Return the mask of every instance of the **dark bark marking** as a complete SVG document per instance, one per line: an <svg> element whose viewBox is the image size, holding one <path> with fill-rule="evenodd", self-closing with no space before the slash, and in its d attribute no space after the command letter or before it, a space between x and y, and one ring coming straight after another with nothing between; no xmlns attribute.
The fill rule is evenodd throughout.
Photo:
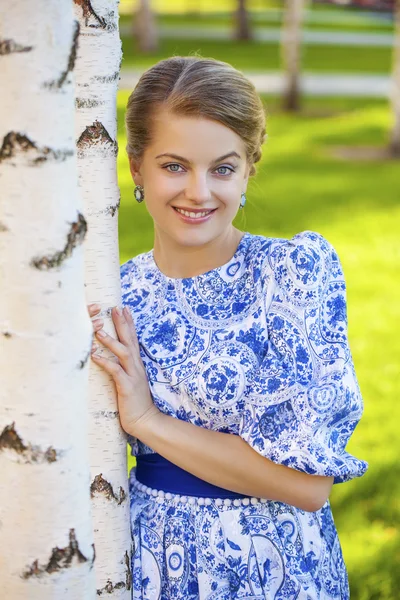
<svg viewBox="0 0 400 600"><path fill-rule="evenodd" d="M0 232L2 232L9 231L8 227L4 224L5 223L0 222Z"/></svg>
<svg viewBox="0 0 400 600"><path fill-rule="evenodd" d="M126 551L123 560L126 566L126 577L125 582L120 582L113 584L109 578L104 588L97 590L97 595L101 596L104 594L110 594L117 590L122 589L131 590L132 586L132 575L129 555Z"/></svg>
<svg viewBox="0 0 400 600"><path fill-rule="evenodd" d="M80 564L89 561L81 552L76 538L74 529L69 529L69 545L64 548L60 548L56 547L52 549L51 555L47 565L39 566L39 561L35 560L32 564L21 576L25 579L35 576L40 576L46 573L51 574L71 567L73 559L76 559ZM93 553L92 566L95 558L95 551L94 546L92 543Z"/></svg>
<svg viewBox="0 0 400 600"><path fill-rule="evenodd" d="M109 578L104 588L100 589L97 589L97 596L102 596L104 592L105 593L108 594L112 594L114 591L125 588L125 584L124 582L120 582L114 585L111 581Z"/></svg>
<svg viewBox="0 0 400 600"><path fill-rule="evenodd" d="M58 267L69 257L70 257L75 247L83 243L87 230L87 222L81 213L78 213L78 220L71 224L70 232L68 233L66 245L62 251L57 252L53 255L32 259L31 264L34 267L40 270L49 270Z"/></svg>
<svg viewBox="0 0 400 600"><path fill-rule="evenodd" d="M44 87L52 89L58 89L62 87L66 80L68 73L72 72L74 68L77 54L79 33L80 33L80 25L78 21L75 21L74 28L72 43L67 65L66 69L63 71L58 79L44 84Z"/></svg>
<svg viewBox="0 0 400 600"><path fill-rule="evenodd" d="M85 150L96 145L103 145L107 148L117 157L118 151L118 147L117 142L112 140L109 134L105 128L97 119L92 125L85 128L85 129L77 141L78 155L84 154Z"/></svg>
<svg viewBox="0 0 400 600"><path fill-rule="evenodd" d="M78 365L78 369L80 369L80 370L84 368L91 354L91 350L89 350L85 356L84 359L79 361Z"/></svg>
<svg viewBox="0 0 400 600"><path fill-rule="evenodd" d="M101 494L106 497L107 500L115 500L119 506L124 502L127 496L125 492L121 486L119 489L119 498L115 493L110 483L102 477L102 474L98 474L94 479L90 487L91 498L94 498L97 493Z"/></svg>
<svg viewBox="0 0 400 600"><path fill-rule="evenodd" d="M88 108L93 108L104 105L105 103L106 102L100 100L94 99L90 99L76 98L75 101L75 106L77 109Z"/></svg>
<svg viewBox="0 0 400 600"><path fill-rule="evenodd" d="M126 567L126 581L125 585L127 590L130 590L132 586L132 578L131 563L129 555L127 551L126 550L124 558Z"/></svg>
<svg viewBox="0 0 400 600"><path fill-rule="evenodd" d="M8 450L12 450L23 457L26 464L49 462L48 463L56 462L59 457L56 450L52 447L47 448L44 452L39 446L31 445L32 444L25 445L15 429L15 421L12 424L5 427L0 435L0 451L7 449Z"/></svg>
<svg viewBox="0 0 400 600"><path fill-rule="evenodd" d="M120 194L117 204L113 205L111 205L106 209L106 213L111 214L112 217L114 217L116 213L120 206L121 199L121 195Z"/></svg>
<svg viewBox="0 0 400 600"><path fill-rule="evenodd" d="M73 156L73 150L53 150L48 147L39 147L25 135L11 130L4 138L0 151L0 163L6 160L9 160L16 157L18 153L25 153L29 160L28 153L30 153L31 158L30 162L31 166L35 166L48 160L51 159L58 161L62 161L71 156Z"/></svg>
<svg viewBox="0 0 400 600"><path fill-rule="evenodd" d="M6 331L7 332L3 332L3 336L7 338L11 338L12 336L12 334L10 332Z"/></svg>
<svg viewBox="0 0 400 600"><path fill-rule="evenodd" d="M108 419L116 419L119 415L119 411L110 411L102 410L97 413L98 416L101 416Z"/></svg>
<svg viewBox="0 0 400 600"><path fill-rule="evenodd" d="M120 72L116 70L113 74L104 76L94 76L92 79L101 83L111 83L119 79Z"/></svg>
<svg viewBox="0 0 400 600"><path fill-rule="evenodd" d="M82 7L83 16L85 20L85 26L89 27L106 29L107 27L106 21L95 12L93 8L90 0L73 0L76 5Z"/></svg>
<svg viewBox="0 0 400 600"><path fill-rule="evenodd" d="M4 40L0 40L0 56L8 55L14 53L30 52L33 48L33 46L24 46L18 43L11 39L6 39Z"/></svg>

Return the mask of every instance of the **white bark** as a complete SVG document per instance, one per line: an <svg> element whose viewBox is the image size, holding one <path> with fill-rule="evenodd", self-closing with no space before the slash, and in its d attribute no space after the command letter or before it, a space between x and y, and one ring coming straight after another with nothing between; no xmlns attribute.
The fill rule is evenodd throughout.
<svg viewBox="0 0 400 600"><path fill-rule="evenodd" d="M80 189L88 222L88 237L85 249L85 279L87 303L101 304L106 331L116 337L110 314L111 307L121 304L118 240L118 220L119 194L116 171L117 141L116 98L121 56L121 44L119 38L117 0L75 0L75 15L81 25L75 74L76 80L76 133ZM90 371L89 410L89 438L92 490L92 504L96 552L96 587L99 596L130 599L131 581L131 543L126 453L126 438L118 418L115 385L106 372L92 362Z"/></svg>
<svg viewBox="0 0 400 600"><path fill-rule="evenodd" d="M395 7L395 34L393 52L392 86L392 93L391 97L393 120L393 126L391 134L391 140L390 144L392 155L400 157L400 0L397 0Z"/></svg>
<svg viewBox="0 0 400 600"><path fill-rule="evenodd" d="M74 147L74 95L72 74L76 26L71 4L54 0L36 0L34 7L29 0L15 0L0 5L0 61L2 92L0 96L0 369L0 577L1 597L8 600L94 600L96 596L93 562L94 556L87 441L88 358L90 354L92 329L85 305L83 248L86 226L77 192L77 168Z"/></svg>
<svg viewBox="0 0 400 600"><path fill-rule="evenodd" d="M283 68L286 80L283 101L284 108L288 110L298 110L300 106L300 79L301 57L301 45L302 23L305 0L286 0L286 6L284 12L281 49Z"/></svg>
<svg viewBox="0 0 400 600"><path fill-rule="evenodd" d="M151 0L139 0L138 6L134 16L134 26L133 31L135 39L136 38L139 51L143 53L153 53L157 51L159 44L159 38L155 15L151 7Z"/></svg>

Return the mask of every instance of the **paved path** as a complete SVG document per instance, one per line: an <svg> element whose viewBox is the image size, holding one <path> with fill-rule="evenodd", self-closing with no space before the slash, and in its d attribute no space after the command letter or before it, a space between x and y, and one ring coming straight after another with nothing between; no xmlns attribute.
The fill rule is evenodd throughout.
<svg viewBox="0 0 400 600"><path fill-rule="evenodd" d="M312 45L357 46L392 47L394 37L392 33L375 33L347 32L327 30L307 30L305 27L302 34L302 39L305 44ZM234 39L234 30L227 27L212 27L174 26L164 25L159 27L159 33L162 38L177 39L196 39L227 40ZM256 28L254 31L254 40L260 42L279 43L281 40L282 32L281 28ZM120 32L122 36L127 36L131 35L131 29L125 25L120 26Z"/></svg>
<svg viewBox="0 0 400 600"><path fill-rule="evenodd" d="M339 74L330 74L324 73L318 74L312 73L303 73L301 87L303 92L310 95L324 96L389 97L391 89L391 84L389 76L381 75ZM247 72L245 73L254 84L258 92L273 94L282 94L284 87L284 78L280 72L274 72L252 73ZM132 90L136 84L142 71L125 68L122 69L119 84L119 89L124 90Z"/></svg>

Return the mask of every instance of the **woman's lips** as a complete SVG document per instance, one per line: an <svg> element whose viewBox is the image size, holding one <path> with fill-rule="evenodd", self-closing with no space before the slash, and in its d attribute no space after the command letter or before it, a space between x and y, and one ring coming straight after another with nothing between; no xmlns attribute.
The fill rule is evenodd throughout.
<svg viewBox="0 0 400 600"><path fill-rule="evenodd" d="M212 209L205 215L201 217L197 217L189 216L184 214L178 210L176 209L180 207L172 207L180 219L186 223L193 224L198 224L203 223L210 219L213 214L217 209ZM194 213L200 213L200 214L205 212L205 210L201 210L203 211L189 211L193 214Z"/></svg>

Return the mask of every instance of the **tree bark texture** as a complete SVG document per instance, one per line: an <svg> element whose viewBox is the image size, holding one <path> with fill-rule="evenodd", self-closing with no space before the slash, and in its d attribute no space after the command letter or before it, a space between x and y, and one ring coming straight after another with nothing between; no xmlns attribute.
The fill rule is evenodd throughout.
<svg viewBox="0 0 400 600"><path fill-rule="evenodd" d="M94 600L96 596L88 450L88 364L92 342L92 326L87 312L84 290L84 249L87 227L77 189L77 166L74 139L74 93L73 74L77 33L71 3L54 0L36 0L34 7L29 0L14 0L0 6L0 63L2 92L0 96L0 378L0 563L1 597L8 600Z"/></svg>
<svg viewBox="0 0 400 600"><path fill-rule="evenodd" d="M283 109L290 111L298 111L300 107L301 45L302 23L304 8L304 0L286 0L283 22L281 50L282 56L282 63L285 76L285 90L283 96Z"/></svg>
<svg viewBox="0 0 400 600"><path fill-rule="evenodd" d="M102 308L101 314L105 322L104 329L116 338L110 312L112 307L121 304L120 268L118 242L118 211L120 199L116 170L117 140L116 98L121 58L121 46L118 27L118 0L74 0L75 14L80 24L80 29L76 69L76 139L80 190L88 223L87 243L85 247L85 282L87 303L98 303ZM115 385L103 369L91 362L89 381L89 441L92 505L96 551L96 579L97 595L129 600L131 595L131 542L126 450L126 436L121 428L118 416ZM110 357L111 353L103 347L104 354Z"/></svg>
<svg viewBox="0 0 400 600"><path fill-rule="evenodd" d="M156 18L151 6L151 0L139 0L138 6L134 16L134 21L133 34L137 42L137 47L140 52L145 54L157 52L159 45L159 39Z"/></svg>
<svg viewBox="0 0 400 600"><path fill-rule="evenodd" d="M390 148L391 154L395 157L400 157L400 0L397 0L395 6L395 32L393 52L392 84L391 97L393 120L393 125L391 135Z"/></svg>

